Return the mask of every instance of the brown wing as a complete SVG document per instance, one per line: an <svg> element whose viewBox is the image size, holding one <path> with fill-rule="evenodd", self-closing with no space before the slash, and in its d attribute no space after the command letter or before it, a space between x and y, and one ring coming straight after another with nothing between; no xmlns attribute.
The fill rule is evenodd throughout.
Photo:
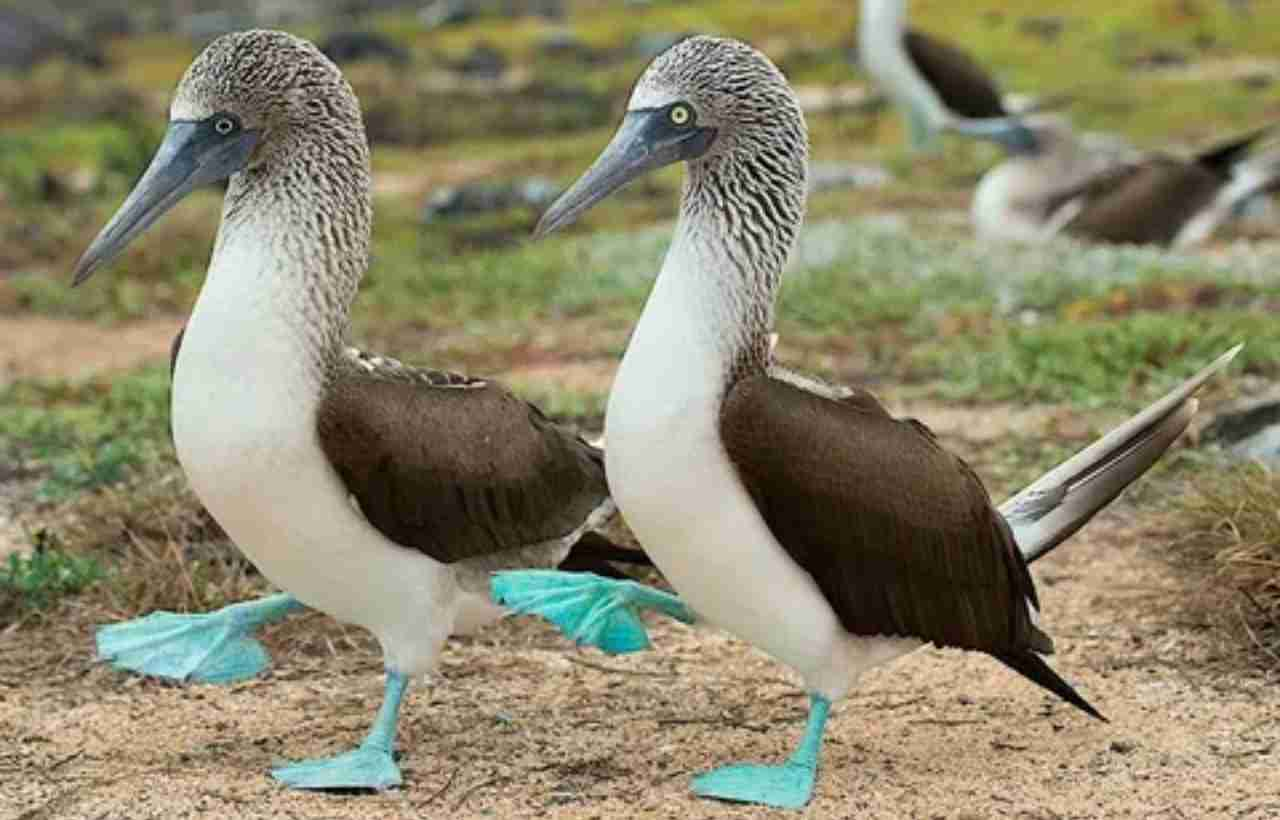
<svg viewBox="0 0 1280 820"><path fill-rule="evenodd" d="M985 70L969 55L945 42L910 28L904 33L904 44L910 58L925 79L936 91L947 108L958 115L969 118L993 118L1007 116L998 88Z"/></svg>
<svg viewBox="0 0 1280 820"><path fill-rule="evenodd" d="M1031 624L1026 602L1036 600L1032 580L1005 521L993 507L983 485L963 461L943 450L920 422L893 419L871 395L861 391L835 401L770 377L758 376L739 381L726 397L721 416L721 433L730 458L776 539L813 577L845 627L851 634L913 637L937 644L1004 655L1051 650L1051 642Z"/></svg>
<svg viewBox="0 0 1280 820"><path fill-rule="evenodd" d="M1084 197L1082 210L1063 228L1066 233L1095 240L1117 243L1172 243L1182 227L1210 203L1227 179L1200 165L1172 157L1156 155L1137 163L1106 172L1078 187L1075 195Z"/></svg>
<svg viewBox="0 0 1280 820"><path fill-rule="evenodd" d="M369 521L389 539L446 563L513 550L565 536L581 526L608 497L601 453L580 438L553 424L537 409L496 384L428 371L417 371L394 362L355 355L337 375L318 412L318 429L321 446Z"/></svg>

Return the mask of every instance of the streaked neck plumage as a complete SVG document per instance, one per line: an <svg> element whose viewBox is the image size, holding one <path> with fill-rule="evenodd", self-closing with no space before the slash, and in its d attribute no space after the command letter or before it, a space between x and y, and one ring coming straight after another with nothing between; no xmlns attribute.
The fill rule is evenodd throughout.
<svg viewBox="0 0 1280 820"><path fill-rule="evenodd" d="M773 328L775 302L784 269L795 246L804 217L807 179L807 132L798 109L767 129L735 135L723 149L690 164L684 185L679 221L660 278L692 279L681 288L693 301L708 335L728 370L720 376L725 384L745 373L762 371L770 361L769 336ZM657 287L651 302L661 294Z"/></svg>
<svg viewBox="0 0 1280 820"><path fill-rule="evenodd" d="M935 127L940 127L952 117L937 94L920 73L908 54L905 44L907 8L905 0L862 0L858 31L860 58L863 65L875 78L884 91L899 105L917 111Z"/></svg>
<svg viewBox="0 0 1280 820"><path fill-rule="evenodd" d="M233 177L227 192L213 256L192 323L199 322L206 308L220 314L217 321L230 333L235 324L217 305L241 306L243 318L256 317L263 333L286 334L297 348L297 365L318 379L341 351L347 333L350 308L367 264L372 222L371 177L368 147L355 105L350 112L340 108L332 120L320 120L281 136L262 161Z"/></svg>

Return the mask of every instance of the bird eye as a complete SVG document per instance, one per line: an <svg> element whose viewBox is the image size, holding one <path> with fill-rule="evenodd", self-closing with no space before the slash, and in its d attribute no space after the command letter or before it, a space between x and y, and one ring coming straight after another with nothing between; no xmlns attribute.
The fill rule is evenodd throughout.
<svg viewBox="0 0 1280 820"><path fill-rule="evenodd" d="M684 104L677 104L671 108L669 115L671 123L677 126L686 126L692 123L694 116L692 109L688 106Z"/></svg>
<svg viewBox="0 0 1280 820"><path fill-rule="evenodd" d="M215 120L213 126L216 133L221 136L226 136L234 132L237 128L237 124L235 120L230 117L222 116Z"/></svg>

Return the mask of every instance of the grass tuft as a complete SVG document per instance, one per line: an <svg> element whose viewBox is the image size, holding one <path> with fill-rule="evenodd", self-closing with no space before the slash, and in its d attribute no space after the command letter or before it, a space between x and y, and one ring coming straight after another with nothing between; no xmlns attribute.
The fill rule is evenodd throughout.
<svg viewBox="0 0 1280 820"><path fill-rule="evenodd" d="M1212 577L1214 589L1230 604L1220 609L1232 630L1252 652L1262 657L1266 664L1280 670L1280 476L1254 463L1203 472L1191 482L1183 498L1183 513L1190 536L1175 543L1179 556L1191 566L1203 570Z"/></svg>
<svg viewBox="0 0 1280 820"><path fill-rule="evenodd" d="M93 557L67 551L61 548L57 539L47 530L42 530L36 535L34 551L30 555L11 554L6 564L0 566L0 619L7 619L10 615L18 617L28 612L47 610L64 597L77 594L103 579L106 575L101 564Z"/></svg>

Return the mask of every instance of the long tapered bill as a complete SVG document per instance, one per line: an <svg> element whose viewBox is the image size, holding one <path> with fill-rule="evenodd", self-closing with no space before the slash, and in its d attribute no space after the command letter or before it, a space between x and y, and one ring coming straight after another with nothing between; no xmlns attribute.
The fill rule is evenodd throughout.
<svg viewBox="0 0 1280 820"><path fill-rule="evenodd" d="M675 130L670 127L663 108L628 111L612 140L593 164L543 215L534 231L534 238L540 238L570 224L597 203L644 174L680 161L694 158L702 154L715 138L715 130L708 128Z"/></svg>
<svg viewBox="0 0 1280 820"><path fill-rule="evenodd" d="M1017 154L1027 154L1036 150L1039 144L1034 132L1016 117L957 119L946 124L947 129L971 138L990 140L998 143L1011 152Z"/></svg>
<svg viewBox="0 0 1280 820"><path fill-rule="evenodd" d="M231 140L219 139L201 122L179 121L171 124L151 163L117 212L97 236L79 260L73 272L73 287L83 283L98 269L112 261L134 239L195 188L224 179L244 166L256 142L256 135L248 131Z"/></svg>

